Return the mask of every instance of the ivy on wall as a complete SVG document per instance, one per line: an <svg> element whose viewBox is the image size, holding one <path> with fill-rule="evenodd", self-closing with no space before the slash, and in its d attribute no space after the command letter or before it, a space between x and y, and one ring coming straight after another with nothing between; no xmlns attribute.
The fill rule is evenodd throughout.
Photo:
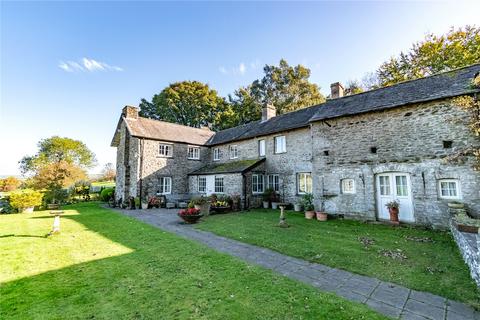
<svg viewBox="0 0 480 320"><path fill-rule="evenodd" d="M468 126L474 135L480 140L480 98L477 94L473 96L464 96L453 99L453 103L462 109L469 113L469 121ZM447 160L451 162L459 162L463 159L468 156L474 156L476 160L475 159L474 170L480 170L480 146L473 146L465 149L451 156ZM480 73L472 80L472 88L480 88Z"/></svg>

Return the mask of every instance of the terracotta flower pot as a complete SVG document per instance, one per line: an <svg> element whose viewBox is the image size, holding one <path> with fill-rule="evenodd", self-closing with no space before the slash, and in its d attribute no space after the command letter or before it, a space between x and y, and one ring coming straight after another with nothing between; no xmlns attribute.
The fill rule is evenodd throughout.
<svg viewBox="0 0 480 320"><path fill-rule="evenodd" d="M317 211L316 213L316 217L318 221L327 221L328 217L327 213L325 212Z"/></svg>
<svg viewBox="0 0 480 320"><path fill-rule="evenodd" d="M388 208L390 216L390 221L397 223L399 223L399 209L397 208Z"/></svg>
<svg viewBox="0 0 480 320"><path fill-rule="evenodd" d="M315 216L315 211L305 211L305 218L308 219L313 219Z"/></svg>

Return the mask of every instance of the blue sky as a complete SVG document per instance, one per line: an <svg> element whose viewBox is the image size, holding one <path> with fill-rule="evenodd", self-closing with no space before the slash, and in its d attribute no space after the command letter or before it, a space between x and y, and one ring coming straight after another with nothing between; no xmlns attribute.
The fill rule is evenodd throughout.
<svg viewBox="0 0 480 320"><path fill-rule="evenodd" d="M380 63L406 49L430 32L442 34L450 28L479 23L480 2L358 2L174 2L1 2L1 37L0 174L19 174L17 162L23 155L35 153L37 141L56 134L82 140L95 152L100 165L92 171L97 173L106 162L115 162L115 150L109 146L122 107L127 104L138 105L141 98L149 99L170 83L183 80L198 80L207 83L221 94L225 95L261 76L263 64L276 64L283 57L291 64L304 64L313 70L311 80L320 85L324 94L328 93L330 83L363 77L365 73L374 71Z"/></svg>

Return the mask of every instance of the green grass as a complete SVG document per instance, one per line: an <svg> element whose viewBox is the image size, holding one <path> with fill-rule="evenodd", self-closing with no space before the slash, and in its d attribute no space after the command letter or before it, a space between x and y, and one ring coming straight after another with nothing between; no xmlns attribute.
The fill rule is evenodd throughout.
<svg viewBox="0 0 480 320"><path fill-rule="evenodd" d="M319 222L315 220L307 220L300 214L291 212L287 213L287 221L292 227L284 229L277 227L279 216L278 211L268 210L257 210L252 212L210 216L196 227L224 236L275 250L288 255L392 282L414 289L426 291L456 300L466 302L477 308L480 306L480 294L474 282L470 278L468 268L463 261L457 247L449 233L415 228L393 227L346 220L330 220L326 222ZM382 250L391 250L404 255L407 259L389 257L382 255ZM434 242L418 242L407 239L411 237L428 238ZM366 246L361 242L361 237L373 240L373 244Z"/></svg>
<svg viewBox="0 0 480 320"><path fill-rule="evenodd" d="M200 244L187 240L101 207L95 203L84 203L68 207L61 221L62 232L56 236L44 237L51 227L53 218L47 211L30 214L0 215L0 312L2 319L305 319L384 319L363 305L346 301L334 295L323 293L309 286L275 274L268 270L252 266L230 256L218 253Z"/></svg>
<svg viewBox="0 0 480 320"><path fill-rule="evenodd" d="M104 187L106 188L115 187L115 181L104 181L100 182L92 182L91 185L97 187Z"/></svg>

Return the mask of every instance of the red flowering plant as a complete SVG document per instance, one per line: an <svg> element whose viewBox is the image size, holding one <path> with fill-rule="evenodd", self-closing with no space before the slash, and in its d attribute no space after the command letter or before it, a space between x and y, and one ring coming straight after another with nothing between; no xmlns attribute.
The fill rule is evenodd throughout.
<svg viewBox="0 0 480 320"><path fill-rule="evenodd" d="M186 208L188 209L184 209L180 210L178 214L181 215L190 215L188 216L194 215L198 215L200 214L200 210L199 209L191 208Z"/></svg>

